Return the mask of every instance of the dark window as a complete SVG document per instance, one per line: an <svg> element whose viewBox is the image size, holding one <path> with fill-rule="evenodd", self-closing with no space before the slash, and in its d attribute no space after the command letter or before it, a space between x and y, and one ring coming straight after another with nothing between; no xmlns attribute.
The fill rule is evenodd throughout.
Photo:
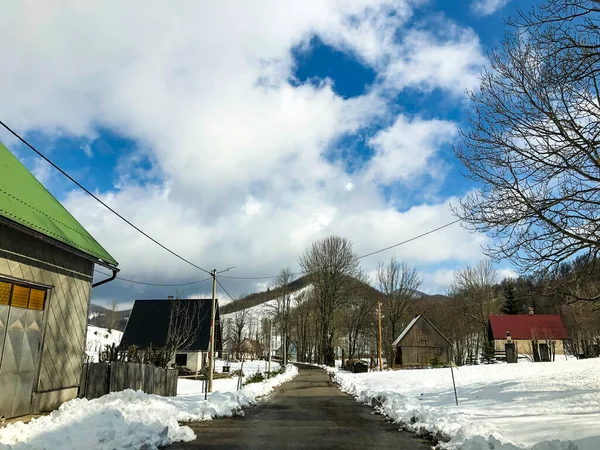
<svg viewBox="0 0 600 450"><path fill-rule="evenodd" d="M187 354L176 354L175 359L175 364L179 366L186 366L187 364Z"/></svg>

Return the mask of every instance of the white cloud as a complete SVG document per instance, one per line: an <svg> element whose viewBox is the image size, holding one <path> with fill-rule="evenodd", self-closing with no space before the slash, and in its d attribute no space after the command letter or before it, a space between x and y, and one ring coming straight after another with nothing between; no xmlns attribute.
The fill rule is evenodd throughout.
<svg viewBox="0 0 600 450"><path fill-rule="evenodd" d="M519 275L516 271L511 268L508 268L505 267L497 269L498 279L500 281L506 278L511 278L515 279L519 277Z"/></svg>
<svg viewBox="0 0 600 450"><path fill-rule="evenodd" d="M438 24L438 31L411 30L406 33L398 50L398 57L385 69L385 76L386 84L397 89L402 89L409 87L430 91L439 88L446 90L460 96L468 89L474 90L479 84L479 75L487 61L483 53L478 37L472 30L460 28L452 24Z"/></svg>
<svg viewBox="0 0 600 450"><path fill-rule="evenodd" d="M170 248L209 270L235 265L237 275L269 275L294 262L312 240L331 234L340 234L354 241L358 252L367 252L412 236L451 220L446 200L400 212L383 199L373 180L393 181L432 171L437 150L455 134L455 124L442 120L427 120L400 115L391 127L375 135L370 142L377 154L364 171L349 176L341 162L324 156L341 137L358 133L382 119L392 120L396 110L389 100L389 89L439 90L454 95L473 85L478 70L484 62L477 36L445 20L438 25L448 31L434 34L412 29L406 24L419 1L385 0L315 0L303 2L265 0L238 3L183 1L172 5L157 1L91 2L68 1L41 3L29 1L11 3L0 19L0 52L5 55L0 84L13 87L4 93L0 115L20 130L96 138L98 128L106 128L136 141L136 153L116 168L120 176L114 191L98 193L105 201ZM202 274L160 249L79 192L71 192L65 203L90 231L121 263L123 277L151 281L187 281L202 278ZM292 86L288 81L293 72L292 47L305 44L315 35L373 67L379 73L373 89L358 98L342 99L329 84ZM397 249L396 254L417 263L431 264L448 259L469 260L479 256L482 239L455 227ZM141 175L134 167L144 156L153 162L151 175L138 184ZM369 258L366 269L373 268L378 258ZM255 284L236 287L252 292Z"/></svg>
<svg viewBox="0 0 600 450"><path fill-rule="evenodd" d="M90 144L85 144L81 146L81 148L87 158L92 158L93 156L93 152L91 148Z"/></svg>
<svg viewBox="0 0 600 450"><path fill-rule="evenodd" d="M476 0L471 3L471 8L477 15L485 16L493 14L503 8L511 0Z"/></svg>
<svg viewBox="0 0 600 450"><path fill-rule="evenodd" d="M439 120L425 120L418 118L411 120L401 114L392 126L387 129L380 131L368 142L376 151L376 155L370 161L368 172L369 178L380 183L389 183L397 180L410 181L414 182L415 177L425 172L433 176L441 176L438 172L439 168L437 164L432 164L432 159L441 145L451 142L455 137L458 131L456 124L452 122Z"/></svg>

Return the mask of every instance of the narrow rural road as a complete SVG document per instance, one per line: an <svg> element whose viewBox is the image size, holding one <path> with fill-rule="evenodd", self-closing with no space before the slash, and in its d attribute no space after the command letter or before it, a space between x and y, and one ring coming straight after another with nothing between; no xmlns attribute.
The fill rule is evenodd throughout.
<svg viewBox="0 0 600 450"><path fill-rule="evenodd" d="M372 408L356 403L354 399L339 391L323 370L312 366L298 365L300 373L295 379L281 386L260 404L245 411L245 416L219 419L189 424L198 437L192 442L176 444L168 448L173 450L218 449L361 449L427 450L431 448L429 444L411 433L397 431L398 427L391 424L382 416L375 414Z"/></svg>

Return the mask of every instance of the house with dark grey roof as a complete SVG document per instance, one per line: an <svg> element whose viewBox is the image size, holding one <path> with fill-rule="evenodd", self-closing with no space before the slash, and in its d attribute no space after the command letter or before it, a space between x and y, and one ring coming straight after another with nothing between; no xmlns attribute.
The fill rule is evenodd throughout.
<svg viewBox="0 0 600 450"><path fill-rule="evenodd" d="M121 347L126 348L134 345L139 349L147 349L151 347L155 349L174 348L174 355L169 364L187 368L196 373L206 367L209 348L212 299L171 299L139 300L135 301L125 330L121 342ZM222 331L218 301L216 299L215 322L215 353L219 355L223 352Z"/></svg>
<svg viewBox="0 0 600 450"><path fill-rule="evenodd" d="M118 270L116 261L45 188L4 145L0 144L0 416L13 417L55 409L62 403L77 396L81 378L86 336L88 310L91 288L114 278ZM95 264L113 271L114 277L92 284Z"/></svg>

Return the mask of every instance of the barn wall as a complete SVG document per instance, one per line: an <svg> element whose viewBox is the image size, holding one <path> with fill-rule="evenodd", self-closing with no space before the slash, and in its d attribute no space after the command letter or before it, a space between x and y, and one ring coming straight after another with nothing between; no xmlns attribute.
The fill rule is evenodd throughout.
<svg viewBox="0 0 600 450"><path fill-rule="evenodd" d="M87 325L87 318L93 269L93 262L48 243L0 224L0 276L49 287L49 293L44 313L44 321L42 335L43 343L39 367L38 385L34 385L34 412L54 409L65 401L76 397L81 375Z"/></svg>
<svg viewBox="0 0 600 450"><path fill-rule="evenodd" d="M413 325L397 346L402 348L402 365L423 365L430 364L432 358L437 355L443 363L449 363L450 359L450 343L426 320L420 317Z"/></svg>

